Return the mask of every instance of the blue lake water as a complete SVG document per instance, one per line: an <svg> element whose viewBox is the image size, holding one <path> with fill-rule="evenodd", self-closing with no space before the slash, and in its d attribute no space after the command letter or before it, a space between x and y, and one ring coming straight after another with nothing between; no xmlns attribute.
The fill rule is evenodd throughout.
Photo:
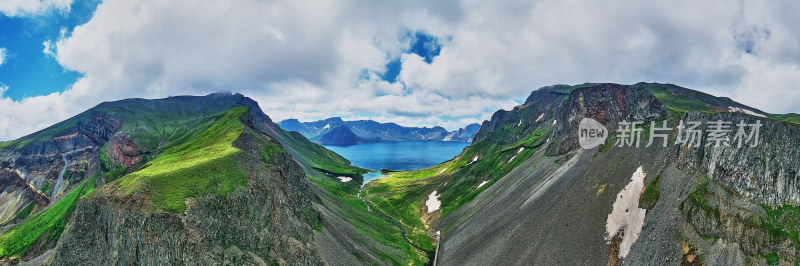
<svg viewBox="0 0 800 266"><path fill-rule="evenodd" d="M429 167L448 160L458 155L470 143L452 142L424 141L418 142L382 142L343 146L333 145L327 145L325 147L341 155L351 161L353 165L364 168L379 171L382 169L401 170L411 170Z"/></svg>

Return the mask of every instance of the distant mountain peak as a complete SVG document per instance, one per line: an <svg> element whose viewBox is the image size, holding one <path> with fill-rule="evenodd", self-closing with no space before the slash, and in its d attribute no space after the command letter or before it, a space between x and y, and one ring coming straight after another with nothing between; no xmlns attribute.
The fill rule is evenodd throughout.
<svg viewBox="0 0 800 266"><path fill-rule="evenodd" d="M340 126L345 127L358 138L358 142L403 141L438 141L471 142L474 136L478 131L481 125L473 124L461 129L449 131L440 126L426 127L405 127L392 122L382 123L371 120L365 120L345 121L338 117L332 117L327 119L309 122L301 122L296 119L288 119L280 122L279 125L285 130L299 132L311 140L323 144L336 144L347 145L351 144L354 140L348 137L343 137L337 138L327 137L323 140L324 136L335 130L335 134L348 134L345 132L334 128ZM340 139L343 143L337 143Z"/></svg>

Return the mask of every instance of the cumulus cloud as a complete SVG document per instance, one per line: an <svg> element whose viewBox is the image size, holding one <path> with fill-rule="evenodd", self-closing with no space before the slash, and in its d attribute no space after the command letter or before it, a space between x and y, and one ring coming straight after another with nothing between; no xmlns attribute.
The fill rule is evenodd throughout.
<svg viewBox="0 0 800 266"><path fill-rule="evenodd" d="M65 12L69 10L72 0L4 0L0 2L0 12L11 17L25 15L36 15L51 10L60 10Z"/></svg>
<svg viewBox="0 0 800 266"><path fill-rule="evenodd" d="M0 48L0 65L3 65L5 63L6 57L6 49L4 48Z"/></svg>
<svg viewBox="0 0 800 266"><path fill-rule="evenodd" d="M405 125L444 125L451 129L488 118L495 109L509 109L535 89L547 85L592 82L636 83L642 81L668 82L724 96L772 113L797 112L800 95L794 88L800 81L800 21L793 11L800 10L800 1L745 0L734 3L726 1L648 1L620 0L599 2L570 0L510 1L408 1L385 3L343 0L291 1L108 0L99 5L91 20L56 42L43 44L65 68L83 73L84 77L64 92L16 101L1 99L0 138L15 138L73 115L102 101L133 97L161 97L180 94L200 94L223 90L238 91L255 98L274 120L289 118L308 120L332 116L355 117L365 113L378 120L399 122ZM438 56L411 53L409 35L421 31L437 39ZM381 77L393 59L401 63L396 82L388 82Z"/></svg>

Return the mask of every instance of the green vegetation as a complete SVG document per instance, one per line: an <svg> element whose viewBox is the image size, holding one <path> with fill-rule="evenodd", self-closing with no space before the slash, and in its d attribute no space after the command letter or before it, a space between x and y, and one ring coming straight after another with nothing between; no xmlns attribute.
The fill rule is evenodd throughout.
<svg viewBox="0 0 800 266"><path fill-rule="evenodd" d="M700 184L697 186L693 192L689 194L688 199L692 205L697 207L708 215L712 215L716 220L720 220L720 215L719 206L714 206L710 203L710 199L711 195L709 191L709 181L707 177L705 177L700 180Z"/></svg>
<svg viewBox="0 0 800 266"><path fill-rule="evenodd" d="M138 145L152 151L157 149L162 145L175 145L185 142L209 128L227 110L235 104L235 96L223 99L217 99L202 97L181 97L181 99L168 99L150 100L132 99L111 103L104 103L93 109L106 114L113 118L125 121L121 129L130 133L130 137L135 140ZM160 147L164 150L172 147Z"/></svg>
<svg viewBox="0 0 800 266"><path fill-rule="evenodd" d="M776 252L771 252L771 253L765 256L767 264L770 265L779 265L780 261L780 259L777 254Z"/></svg>
<svg viewBox="0 0 800 266"><path fill-rule="evenodd" d="M388 252L375 247L369 252L381 261L370 261L360 253L353 253L353 255L365 264L420 265L425 264L428 260L427 254L416 249L405 242L399 229L368 210L366 205L358 195L361 185L358 181L362 180L361 174L368 172L368 170L352 166L349 161L337 154L321 146L309 141L299 133L281 130L275 137L281 139L281 143L289 143L285 147L297 161L306 166L308 178L326 193L321 195L321 199L344 214L343 220L354 226L359 233L355 240L366 246L370 245L368 239L358 238L363 236L389 247L399 250L401 253ZM411 241L416 244L426 241L431 242L430 237L424 236L428 239L419 239L420 235L408 234ZM355 179L350 182L341 182L335 178L337 176L350 176Z"/></svg>
<svg viewBox="0 0 800 266"><path fill-rule="evenodd" d="M211 194L221 197L225 196L239 186L244 186L248 183L246 177L237 166L238 156L244 156L242 152L231 145L244 132L244 126L240 119L248 110L245 106L230 109L225 115L202 134L198 135L183 143L167 150L146 165L144 169L124 176L117 182L126 190L126 194L144 190L151 194L154 208L175 212L183 212L186 208L185 201L186 197L196 197Z"/></svg>
<svg viewBox="0 0 800 266"><path fill-rule="evenodd" d="M800 248L800 208L789 205L785 205L778 207L771 207L763 205L762 206L767 215L761 219L761 229L780 240L787 239L792 240L797 248Z"/></svg>
<svg viewBox="0 0 800 266"><path fill-rule="evenodd" d="M350 161L332 151L325 148L324 147L309 141L300 133L281 130L283 134L275 137L283 138L282 143L289 143L284 147L299 155L299 159L301 163L316 170L333 175L340 176L360 177L361 174L367 172L367 170L350 166Z"/></svg>
<svg viewBox="0 0 800 266"><path fill-rule="evenodd" d="M429 168L417 170L397 172L390 173L388 177L375 180L367 185L362 195L371 205L373 210L380 212L384 217L390 217L397 223L405 228L408 238L415 244L425 249L433 250L434 246L431 237L427 235L428 228L422 218L424 202L433 190L445 180L436 174L444 171L453 165L453 161L449 161Z"/></svg>
<svg viewBox="0 0 800 266"><path fill-rule="evenodd" d="M666 85L662 86L656 85L648 85L644 87L649 91L661 102L668 107L674 109L682 111L688 111L690 110L715 113L727 111L731 101L704 93L697 91L685 89L669 89L665 86L673 86L671 85Z"/></svg>
<svg viewBox="0 0 800 266"><path fill-rule="evenodd" d="M94 177L84 182L66 196L60 201L51 206L47 209L37 213L18 225L3 232L0 238L0 258L20 257L25 255L31 245L35 243L42 246L50 246L55 245L64 229L68 219L77 205L77 199L82 196L90 192L94 189L96 178Z"/></svg>
<svg viewBox="0 0 800 266"><path fill-rule="evenodd" d="M453 175L458 178L448 183L447 187L441 189L442 215L450 213L471 200L498 180L528 159L539 147L545 143L553 127L552 122L548 121L528 134L523 133L520 127L513 128L505 126L497 130L484 140L469 147L454 160L453 164L446 172L459 172ZM489 181L486 185L476 188L482 181ZM504 142L518 138L509 145ZM477 161L471 162L477 157Z"/></svg>
<svg viewBox="0 0 800 266"><path fill-rule="evenodd" d="M53 188L51 185L51 183L44 183L46 184L42 187L41 192L46 195L51 195Z"/></svg>
<svg viewBox="0 0 800 266"><path fill-rule="evenodd" d="M660 192L659 188L660 184L660 175L654 179L650 182L649 182L645 188L640 202L640 206L645 209L650 210L653 208L660 197Z"/></svg>
<svg viewBox="0 0 800 266"><path fill-rule="evenodd" d="M34 202L30 202L29 204L18 213L17 214L13 219L14 220L19 220L27 218L32 212L35 207L36 207L36 203Z"/></svg>
<svg viewBox="0 0 800 266"><path fill-rule="evenodd" d="M108 183L112 182L120 177L125 174L127 169L125 168L121 167L114 170L107 172L103 175L104 177L105 182Z"/></svg>
<svg viewBox="0 0 800 266"><path fill-rule="evenodd" d="M396 265L422 265L426 263L428 259L426 254L407 244L401 235L401 231L381 218L368 211L365 204L358 196L359 185L354 182L348 182L344 183L322 176L318 177L308 174L308 178L329 194L334 200L330 203L335 206L340 211L346 215L345 221L353 225L360 234L370 238L386 246L401 250L401 254L390 254L375 247L371 252L383 261L379 262L375 262L363 261L365 258L358 254L353 254L358 258L367 264L375 264L386 263ZM408 235L412 242L419 243L425 239L417 239L418 236ZM361 239L362 244L368 246L368 241ZM329 201L329 197L322 197L323 200ZM431 241L429 237L427 241Z"/></svg>
<svg viewBox="0 0 800 266"><path fill-rule="evenodd" d="M790 113L788 114L773 114L772 117L778 120L779 120L791 123L800 124L800 114L794 113Z"/></svg>

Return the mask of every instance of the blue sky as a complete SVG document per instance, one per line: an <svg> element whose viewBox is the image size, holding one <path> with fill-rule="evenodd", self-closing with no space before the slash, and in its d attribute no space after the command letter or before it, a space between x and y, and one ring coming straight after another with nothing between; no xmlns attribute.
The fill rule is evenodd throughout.
<svg viewBox="0 0 800 266"><path fill-rule="evenodd" d="M451 130L488 119L498 109L512 109L537 88L554 84L667 82L731 99L771 113L800 112L800 38L800 2L792 0L744 0L733 3L684 0L622 0L611 2L548 0L517 1L409 0L396 2L335 0L288 1L236 0L110 0L98 1L68 0L0 1L0 140L18 138L68 118L102 102L134 97L155 98L186 94L199 95L222 91L238 91L256 100L273 121L291 118L307 121L336 116L351 119L371 119L411 126L442 126Z"/></svg>
<svg viewBox="0 0 800 266"><path fill-rule="evenodd" d="M44 52L45 47L44 43L58 40L63 34L68 35L75 26L83 24L89 21L99 1L79 1L72 4L68 11L50 10L42 14L30 16L10 17L0 12L0 45L4 50L4 58L3 63L0 67L0 81L8 88L3 95L15 100L20 100L24 98L49 94L55 92L61 92L74 83L82 74L65 69L58 63L53 54L48 54Z"/></svg>

